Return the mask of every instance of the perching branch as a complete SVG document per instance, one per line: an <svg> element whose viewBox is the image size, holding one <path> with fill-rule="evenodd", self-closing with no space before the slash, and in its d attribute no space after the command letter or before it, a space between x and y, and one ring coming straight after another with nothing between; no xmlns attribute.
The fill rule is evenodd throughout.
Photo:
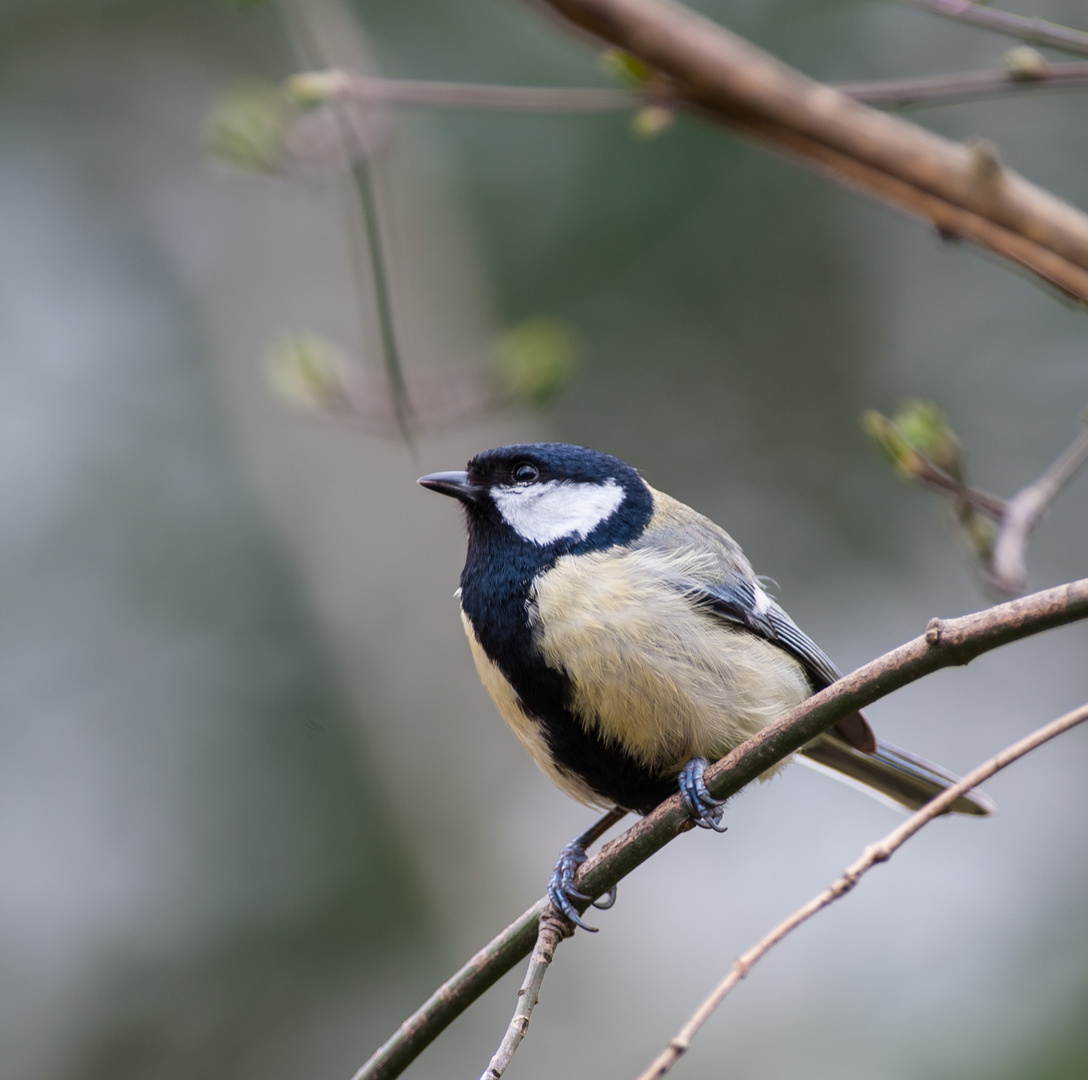
<svg viewBox="0 0 1088 1080"><path fill-rule="evenodd" d="M1088 216L1006 168L991 145L957 145L900 117L883 114L797 72L717 24L668 0L541 0L567 24L629 52L670 81L680 100L743 134L845 184L933 223L944 235L969 239L1023 266L1072 297L1088 304Z"/></svg>
<svg viewBox="0 0 1088 1080"><path fill-rule="evenodd" d="M967 0L900 0L907 5L1036 45L1088 56L1088 33L1065 27L1037 17L1027 17L983 6Z"/></svg>
<svg viewBox="0 0 1088 1080"><path fill-rule="evenodd" d="M728 798L843 717L940 668L966 664L983 653L1043 631L1088 618L1088 579L1083 579L952 620L932 619L925 634L874 660L801 704L708 769L705 778L714 797ZM355 1075L354 1080L390 1080L401 1073L438 1034L533 948L538 920L547 903L542 899L485 947L424 1003ZM692 827L691 820L678 795L668 799L586 862L579 873L575 887L590 896L601 896L668 842Z"/></svg>
<svg viewBox="0 0 1088 1080"><path fill-rule="evenodd" d="M637 1080L660 1080L690 1047L693 1038L729 993L771 949L810 918L851 891L865 873L877 865L887 861L909 839L950 807L957 798L1048 741L1088 720L1088 703L1038 729L970 772L959 782L938 795L880 841L867 847L861 856L830 886L792 914L735 961L730 972L704 1001L650 1067Z"/></svg>

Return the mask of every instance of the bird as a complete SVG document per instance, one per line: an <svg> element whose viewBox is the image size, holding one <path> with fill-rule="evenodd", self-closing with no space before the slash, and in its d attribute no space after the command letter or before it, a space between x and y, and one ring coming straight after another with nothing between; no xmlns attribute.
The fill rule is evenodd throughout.
<svg viewBox="0 0 1088 1080"><path fill-rule="evenodd" d="M645 814L679 790L697 826L722 831L723 800L712 798L703 779L704 769L802 701L841 678L839 670L772 597L735 540L712 520L648 484L636 469L610 454L569 443L531 443L502 446L479 453L460 471L435 472L417 480L425 488L457 499L464 508L469 544L458 591L462 621L480 679L511 730L543 772L565 793L590 806ZM907 809L916 809L959 779L948 771L877 738L863 713L855 712L799 750L808 761ZM591 900L575 888L575 874L595 833L591 829L563 848L548 884L548 898L577 925L593 931L581 918L574 900ZM971 790L952 804L951 812L990 815L996 807L983 793ZM610 907L615 891L595 904Z"/></svg>

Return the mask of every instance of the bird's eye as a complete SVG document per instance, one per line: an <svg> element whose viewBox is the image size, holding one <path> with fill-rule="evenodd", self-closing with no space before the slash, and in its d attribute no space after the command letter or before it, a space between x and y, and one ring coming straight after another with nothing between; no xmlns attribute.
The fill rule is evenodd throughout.
<svg viewBox="0 0 1088 1080"><path fill-rule="evenodd" d="M522 484L529 484L539 478L539 471L536 466L529 463L521 463L513 469L512 476L515 483Z"/></svg>

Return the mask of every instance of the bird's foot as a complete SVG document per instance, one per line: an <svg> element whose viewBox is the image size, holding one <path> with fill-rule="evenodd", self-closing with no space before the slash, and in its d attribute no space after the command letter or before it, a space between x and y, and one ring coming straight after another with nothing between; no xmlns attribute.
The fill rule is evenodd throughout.
<svg viewBox="0 0 1088 1080"><path fill-rule="evenodd" d="M705 758L694 757L682 769L678 778L680 793L696 825L702 828L711 829L717 832L725 832L728 827L721 823L724 803L728 800L717 799L710 795L703 778L708 763Z"/></svg>
<svg viewBox="0 0 1088 1080"><path fill-rule="evenodd" d="M587 859L585 836L581 836L562 848L547 887L547 893L552 904L577 926L589 932L597 932L598 928L588 925L582 919L572 900L590 900L589 895L576 889L574 883L577 870ZM603 896L593 901L593 906L602 909L609 909L616 901L616 886Z"/></svg>

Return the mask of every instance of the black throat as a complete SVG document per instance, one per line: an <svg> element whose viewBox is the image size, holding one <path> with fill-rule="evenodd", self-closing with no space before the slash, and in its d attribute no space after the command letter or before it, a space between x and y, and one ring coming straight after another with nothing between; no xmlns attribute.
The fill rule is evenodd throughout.
<svg viewBox="0 0 1088 1080"><path fill-rule="evenodd" d="M536 651L529 621L529 606L534 580L554 567L558 558L604 550L633 541L643 532L653 513L652 494L633 469L633 479L623 479L625 498L616 512L586 537L567 537L543 546L524 539L507 524L490 499L466 508L469 537L467 560L461 576L461 604L487 657L496 664L516 693L525 716L541 724L555 765L578 777L603 798L628 809L646 812L675 790L674 778L654 775L618 747L601 739L570 712L572 685L566 671L548 666Z"/></svg>

